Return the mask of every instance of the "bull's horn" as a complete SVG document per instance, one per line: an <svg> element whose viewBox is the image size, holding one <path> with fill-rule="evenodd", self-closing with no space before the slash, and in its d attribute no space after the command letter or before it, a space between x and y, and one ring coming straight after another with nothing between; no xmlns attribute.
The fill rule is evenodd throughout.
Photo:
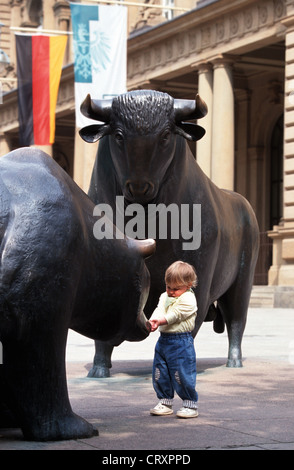
<svg viewBox="0 0 294 470"><path fill-rule="evenodd" d="M202 100L197 93L195 100L189 100L175 99L174 102L175 118L176 122L187 120L198 119L203 117L207 114L208 110L206 103Z"/></svg>
<svg viewBox="0 0 294 470"><path fill-rule="evenodd" d="M208 112L208 108L206 102L203 100L201 98L199 94L197 94L195 99L196 103L196 109L200 115L197 119L200 118L205 117Z"/></svg>
<svg viewBox="0 0 294 470"><path fill-rule="evenodd" d="M154 254L156 248L156 244L155 240L151 239L138 240L136 239L128 239L128 243L134 246L139 252L143 258L146 258Z"/></svg>
<svg viewBox="0 0 294 470"><path fill-rule="evenodd" d="M88 118L96 120L107 123L109 122L110 118L112 103L112 99L102 100L96 100L92 99L89 93L82 103L80 107L81 113Z"/></svg>

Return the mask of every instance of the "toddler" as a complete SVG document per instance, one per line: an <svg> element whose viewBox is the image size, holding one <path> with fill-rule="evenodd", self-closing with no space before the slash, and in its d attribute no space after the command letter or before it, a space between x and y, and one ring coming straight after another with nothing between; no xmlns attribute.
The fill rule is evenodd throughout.
<svg viewBox="0 0 294 470"><path fill-rule="evenodd" d="M156 345L153 366L153 387L160 402L149 412L153 415L168 415L173 413L172 406L175 391L183 401L183 406L177 413L178 418L192 418L198 416L198 395L196 391L196 358L194 346L194 340L191 333L194 328L197 309L197 302L192 288L197 285L197 277L194 267L182 261L177 261L167 268L165 275L166 291L160 296L158 305L150 318L151 332L159 328L160 336Z"/></svg>

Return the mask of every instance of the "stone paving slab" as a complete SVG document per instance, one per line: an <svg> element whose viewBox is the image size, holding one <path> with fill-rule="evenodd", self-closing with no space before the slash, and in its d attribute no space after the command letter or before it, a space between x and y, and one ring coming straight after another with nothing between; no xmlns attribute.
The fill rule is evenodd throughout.
<svg viewBox="0 0 294 470"><path fill-rule="evenodd" d="M148 451L152 455L159 452L192 455L194 450L294 450L294 410L293 401L294 379L294 309L250 309L243 344L244 367L239 369L226 368L227 334L217 335L212 331L212 324L204 324L195 340L198 372L197 385L199 396L199 418L184 420L172 415L164 417L151 416L149 410L157 402L152 386L151 372L154 347L157 337L155 333L142 343L124 343L113 353L113 366L110 379L92 379L85 377L91 366L94 349L92 341L73 332L69 333L67 353L67 371L69 395L73 410L91 422L99 431L99 435L92 438L57 442L25 442L19 429L0 430L0 450L99 450L99 460L125 452L135 456L137 451ZM175 398L175 410L181 407L181 400Z"/></svg>

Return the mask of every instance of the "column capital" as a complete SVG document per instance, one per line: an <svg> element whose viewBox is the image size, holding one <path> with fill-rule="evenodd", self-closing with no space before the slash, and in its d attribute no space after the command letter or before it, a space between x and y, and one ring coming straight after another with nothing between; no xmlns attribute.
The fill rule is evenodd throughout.
<svg viewBox="0 0 294 470"><path fill-rule="evenodd" d="M70 18L70 6L68 2L64 0L59 0L61 1L57 1L53 6L54 15L59 17L63 17L67 19Z"/></svg>
<svg viewBox="0 0 294 470"><path fill-rule="evenodd" d="M294 30L294 15L291 15L282 20L281 21L282 26L284 26L287 30L289 32Z"/></svg>
<svg viewBox="0 0 294 470"><path fill-rule="evenodd" d="M251 96L252 95L252 91L248 89L246 89L234 88L234 93L235 99L239 102L248 101L248 100Z"/></svg>
<svg viewBox="0 0 294 470"><path fill-rule="evenodd" d="M206 61L203 61L198 63L192 64L193 69L195 67L199 73L204 73L209 72L211 71L213 67L211 63Z"/></svg>
<svg viewBox="0 0 294 470"><path fill-rule="evenodd" d="M235 56L227 54L220 54L209 61L211 62L211 63L214 69L218 68L227 67L232 67L234 63L238 58L238 56Z"/></svg>

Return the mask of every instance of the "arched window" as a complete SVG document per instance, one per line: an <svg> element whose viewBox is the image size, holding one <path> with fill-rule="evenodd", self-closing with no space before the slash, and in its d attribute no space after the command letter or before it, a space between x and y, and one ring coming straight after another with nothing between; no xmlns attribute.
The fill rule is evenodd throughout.
<svg viewBox="0 0 294 470"><path fill-rule="evenodd" d="M29 18L32 23L39 26L43 24L43 1L41 0L28 0L27 5L27 9Z"/></svg>

